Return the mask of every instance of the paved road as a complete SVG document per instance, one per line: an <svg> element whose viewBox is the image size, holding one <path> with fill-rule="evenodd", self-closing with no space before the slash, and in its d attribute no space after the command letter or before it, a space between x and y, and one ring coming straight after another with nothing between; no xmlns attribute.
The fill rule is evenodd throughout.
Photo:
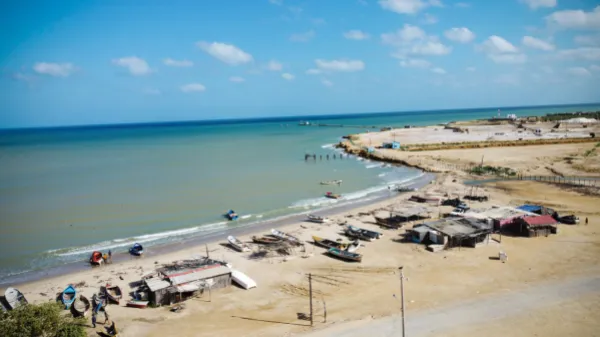
<svg viewBox="0 0 600 337"><path fill-rule="evenodd" d="M447 329L465 325L473 325L514 315L526 311L545 307L588 294L600 293L600 275L586 277L568 280L560 283L546 283L535 286L529 286L525 289L511 292L506 294L490 296L483 299L462 302L457 305L413 313L406 316L406 334L411 337L429 335L437 332L440 333ZM305 337L326 337L330 336L343 337L376 337L401 336L401 320L398 315L368 322L355 322L339 324L323 330L306 334Z"/></svg>

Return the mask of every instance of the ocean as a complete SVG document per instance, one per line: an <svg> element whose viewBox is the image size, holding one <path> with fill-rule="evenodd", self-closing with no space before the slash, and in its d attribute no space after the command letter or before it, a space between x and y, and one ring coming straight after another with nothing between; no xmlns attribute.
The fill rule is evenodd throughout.
<svg viewBox="0 0 600 337"><path fill-rule="evenodd" d="M249 228L274 219L283 219L305 213L322 211L335 206L369 201L387 194L389 185L407 185L424 177L422 171L411 168L383 165L353 157L339 158L340 152L333 147L345 135L367 130L356 128L298 126L300 119L333 124L384 126L424 125L497 116L497 109L480 109L278 118L176 123L9 130L0 130L0 227L0 283L5 283L17 277L74 263L84 263L94 250L124 252L135 242L142 243L147 250L174 243L210 235L221 235L238 228ZM600 110L600 105L501 108L503 114L532 115L560 112ZM227 221L222 214L232 208L241 216L238 221ZM323 194L329 191L342 194L343 200L326 199ZM344 180L340 186L319 185L320 180ZM317 160L305 161L305 153L317 154Z"/></svg>

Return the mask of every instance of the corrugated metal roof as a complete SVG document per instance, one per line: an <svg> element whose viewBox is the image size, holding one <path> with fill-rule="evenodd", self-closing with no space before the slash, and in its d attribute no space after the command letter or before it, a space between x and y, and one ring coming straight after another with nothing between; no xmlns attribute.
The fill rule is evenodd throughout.
<svg viewBox="0 0 600 337"><path fill-rule="evenodd" d="M173 285L177 285L191 282L215 277L221 275L231 273L230 269L224 266L220 265L214 265L203 269L199 270L192 271L184 274L180 274L177 276L170 276L169 278Z"/></svg>
<svg viewBox="0 0 600 337"><path fill-rule="evenodd" d="M167 288L171 285L168 281L156 278L151 278L153 279L146 279L145 282L149 289L153 292L158 290Z"/></svg>
<svg viewBox="0 0 600 337"><path fill-rule="evenodd" d="M530 226L536 226L553 225L558 223L552 216L548 215L541 215L543 216L531 217L523 217L523 220Z"/></svg>
<svg viewBox="0 0 600 337"><path fill-rule="evenodd" d="M534 212L539 211L543 208L542 207L537 205L532 205L526 204L516 208L518 209L529 212Z"/></svg>

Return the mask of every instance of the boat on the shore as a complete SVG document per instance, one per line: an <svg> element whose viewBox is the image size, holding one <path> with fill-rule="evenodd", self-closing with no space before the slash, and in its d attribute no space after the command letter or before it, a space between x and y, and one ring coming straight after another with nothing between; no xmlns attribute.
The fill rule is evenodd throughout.
<svg viewBox="0 0 600 337"><path fill-rule="evenodd" d="M91 303L90 302L85 296L81 295L79 297L75 299L74 303L72 304L71 309L74 315L82 317L86 316L91 307Z"/></svg>
<svg viewBox="0 0 600 337"><path fill-rule="evenodd" d="M312 222L319 223L325 223L330 221L328 218L319 216L312 214L308 214L307 217L308 220Z"/></svg>
<svg viewBox="0 0 600 337"><path fill-rule="evenodd" d="M61 300L64 305L65 305L65 309L69 309L75 300L76 296L76 290L72 285L68 285L62 293L61 296Z"/></svg>
<svg viewBox="0 0 600 337"><path fill-rule="evenodd" d="M345 250L347 249L355 243L353 242L340 242L323 238L316 236L313 235L312 238L313 238L313 242L317 245L328 249L332 248L336 248L341 250Z"/></svg>
<svg viewBox="0 0 600 337"><path fill-rule="evenodd" d="M267 245L272 244L276 244L281 242L282 240L281 238L269 236L263 236L261 237L253 236L252 239L253 242L259 244L265 244Z"/></svg>
<svg viewBox="0 0 600 337"><path fill-rule="evenodd" d="M105 289L105 295L107 300L113 302L117 304L119 304L120 300L122 297L122 292L119 286L106 284Z"/></svg>
<svg viewBox="0 0 600 337"><path fill-rule="evenodd" d="M398 187L397 186L396 191L402 193L409 192L413 192L418 190L416 188L408 187Z"/></svg>
<svg viewBox="0 0 600 337"><path fill-rule="evenodd" d="M364 229L350 225L348 225L345 230L345 234L350 237L356 238L362 240L368 241L372 241L378 239L383 236L383 234L378 232L373 231Z"/></svg>
<svg viewBox="0 0 600 337"><path fill-rule="evenodd" d="M379 217L375 217L375 218L377 225L387 228L392 229L397 229L401 228L404 224L404 222L400 220L403 220L401 219L392 217L386 218Z"/></svg>
<svg viewBox="0 0 600 337"><path fill-rule="evenodd" d="M127 307L140 308L142 309L147 307L149 303L149 301L133 300L129 300L126 305Z"/></svg>
<svg viewBox="0 0 600 337"><path fill-rule="evenodd" d="M330 181L321 181L320 184L323 185L340 185L342 182L342 180L332 180Z"/></svg>
<svg viewBox="0 0 600 337"><path fill-rule="evenodd" d="M232 280L243 288L247 290L252 288L256 288L257 286L256 282L252 279L243 273L237 270L231 270L232 274Z"/></svg>
<svg viewBox="0 0 600 337"><path fill-rule="evenodd" d="M333 199L340 199L342 196L339 194L335 194L331 192L327 192L325 195L325 197Z"/></svg>
<svg viewBox="0 0 600 337"><path fill-rule="evenodd" d="M90 264L95 265L101 265L103 261L103 257L101 252L99 251L94 251L91 256L89 262L90 260Z"/></svg>
<svg viewBox="0 0 600 337"><path fill-rule="evenodd" d="M5 300L11 310L19 307L28 303L24 296L19 290L15 288L10 287L5 290Z"/></svg>
<svg viewBox="0 0 600 337"><path fill-rule="evenodd" d="M143 255L144 252L142 244L136 243L129 249L130 254L135 256L139 256Z"/></svg>
<svg viewBox="0 0 600 337"><path fill-rule="evenodd" d="M341 259L344 260L354 262L361 262L362 260L362 255L360 254L346 251L335 248L331 248L328 250L328 254Z"/></svg>
<svg viewBox="0 0 600 337"><path fill-rule="evenodd" d="M297 245L302 245L302 241L298 238L289 234L280 231L275 229L271 229L271 231L272 235L283 240L291 243Z"/></svg>
<svg viewBox="0 0 600 337"><path fill-rule="evenodd" d="M236 250L240 252L243 252L251 250L250 249L247 245L238 239L231 235L227 237L227 239L230 245L231 246Z"/></svg>
<svg viewBox="0 0 600 337"><path fill-rule="evenodd" d="M225 217L231 221L236 220L239 218L239 217L235 211L233 210L229 210L225 215Z"/></svg>

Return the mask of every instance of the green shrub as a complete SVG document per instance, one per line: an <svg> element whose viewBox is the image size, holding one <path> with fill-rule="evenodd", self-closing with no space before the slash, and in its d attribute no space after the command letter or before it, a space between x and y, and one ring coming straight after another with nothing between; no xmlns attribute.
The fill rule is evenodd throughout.
<svg viewBox="0 0 600 337"><path fill-rule="evenodd" d="M38 305L32 304L28 304L11 311L5 312L0 312L0 336L7 337L85 337L86 333L84 328L85 322L82 320L72 318L64 313L63 305L53 302L48 302Z"/></svg>

